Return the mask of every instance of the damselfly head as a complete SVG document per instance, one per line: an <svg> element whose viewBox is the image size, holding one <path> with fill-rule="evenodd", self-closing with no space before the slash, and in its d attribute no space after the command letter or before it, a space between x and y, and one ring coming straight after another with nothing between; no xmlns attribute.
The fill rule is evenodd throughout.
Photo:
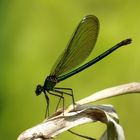
<svg viewBox="0 0 140 140"><path fill-rule="evenodd" d="M41 85L37 85L35 92L37 96L41 94L42 91L43 93L43 87Z"/></svg>

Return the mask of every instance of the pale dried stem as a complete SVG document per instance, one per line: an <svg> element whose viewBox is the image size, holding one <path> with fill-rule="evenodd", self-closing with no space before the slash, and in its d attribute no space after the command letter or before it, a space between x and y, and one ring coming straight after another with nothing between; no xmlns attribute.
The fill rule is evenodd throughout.
<svg viewBox="0 0 140 140"><path fill-rule="evenodd" d="M34 127L22 133L18 138L18 140L26 140L31 136L35 135L36 136L45 136L44 138L42 137L38 138L44 140L46 136L48 139L52 137L53 138L59 134L69 129L79 125L82 124L91 122L96 120L92 120L93 115L92 111L90 115L89 110L87 111L82 111L86 109L85 107L84 109L85 104L86 104L107 98L108 98L125 94L134 93L140 93L140 83L136 82L133 83L130 83L114 87L105 89L101 91L95 93L81 100L76 102L76 104L77 104L75 109L77 109L78 110L73 110L73 105L70 105L64 112L64 117L63 114L60 110L60 113L55 113L50 119L46 120L42 123L41 123ZM91 107L90 106L87 105L87 108ZM80 108L77 107L80 106ZM83 105L83 109L82 107ZM82 110L79 110L80 109Z"/></svg>
<svg viewBox="0 0 140 140"><path fill-rule="evenodd" d="M140 93L140 83L138 82L132 82L134 83L130 83L117 86L105 89L92 94L92 95L89 96L76 102L76 104L81 105L86 104L97 101L112 97L122 95L136 93ZM68 112L72 110L73 109L73 105L71 105L64 111L67 112Z"/></svg>

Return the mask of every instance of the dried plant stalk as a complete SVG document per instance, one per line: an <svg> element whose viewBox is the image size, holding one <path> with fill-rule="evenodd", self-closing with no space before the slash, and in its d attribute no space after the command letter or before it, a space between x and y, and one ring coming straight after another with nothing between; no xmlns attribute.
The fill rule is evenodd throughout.
<svg viewBox="0 0 140 140"><path fill-rule="evenodd" d="M103 99L126 94L140 93L140 83L136 82L132 83L130 83L118 86L105 89L101 91L95 93L88 97L76 102L75 110L73 110L73 105L70 105L64 112L64 116L62 109L61 109L54 114L48 119L45 120L41 123L27 130L20 134L17 140L42 140L55 138L58 135L72 128L81 124L83 124L91 122L101 121L102 123L106 123L107 125L111 122L112 123L111 127L108 127L107 127L107 131L105 133L100 139L101 140L105 140L109 136L105 135L111 130L109 129L113 129L114 135L110 136L112 140L114 136L114 140L116 140L116 136L118 140L124 140L124 137L123 130L119 124L118 123L118 117L112 105L89 105L88 103L97 101Z"/></svg>

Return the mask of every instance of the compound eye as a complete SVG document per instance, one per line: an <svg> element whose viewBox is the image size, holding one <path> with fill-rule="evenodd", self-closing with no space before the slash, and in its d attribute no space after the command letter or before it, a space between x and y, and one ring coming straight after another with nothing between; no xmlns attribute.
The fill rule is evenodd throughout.
<svg viewBox="0 0 140 140"><path fill-rule="evenodd" d="M42 90L42 86L41 85L37 85L36 90L35 92L37 96L41 94Z"/></svg>

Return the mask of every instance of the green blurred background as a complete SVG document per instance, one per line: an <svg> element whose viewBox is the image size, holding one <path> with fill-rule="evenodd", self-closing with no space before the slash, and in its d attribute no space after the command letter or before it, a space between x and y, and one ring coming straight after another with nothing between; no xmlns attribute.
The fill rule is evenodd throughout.
<svg viewBox="0 0 140 140"><path fill-rule="evenodd" d="M109 87L125 83L136 81L140 81L140 60L139 32L140 18L140 1L136 0L106 0L102 1L98 0L76 0L66 1L62 0L56 1L52 0L0 0L0 82L0 140L15 140L20 133L26 129L29 128L42 121L44 117L46 103L43 95L36 97L35 93L34 93L36 85L39 83L43 84L45 78L49 73L54 62L66 46L75 28L79 22L85 15L92 14L96 15L100 21L100 31L98 40L94 51L87 60L89 60L101 53L113 45L122 40L131 37L133 40L133 44L123 47L100 62L85 71L78 74L64 81L57 86L62 87L69 87L73 88L75 95L75 99L78 100L87 96L96 91ZM140 124L139 120L140 116L140 112L139 108L140 104L140 97L137 93L133 95L130 95L113 98L98 102L98 104L113 104L118 112L120 118L120 122L124 129L127 140L140 140ZM77 132L97 138L99 138L100 135L105 128L103 124L98 123L80 126L74 129ZM82 139L67 132L56 138L62 140L67 139L81 140ZM51 96L52 113L56 103L57 99ZM71 103L71 99L67 96L67 104Z"/></svg>

